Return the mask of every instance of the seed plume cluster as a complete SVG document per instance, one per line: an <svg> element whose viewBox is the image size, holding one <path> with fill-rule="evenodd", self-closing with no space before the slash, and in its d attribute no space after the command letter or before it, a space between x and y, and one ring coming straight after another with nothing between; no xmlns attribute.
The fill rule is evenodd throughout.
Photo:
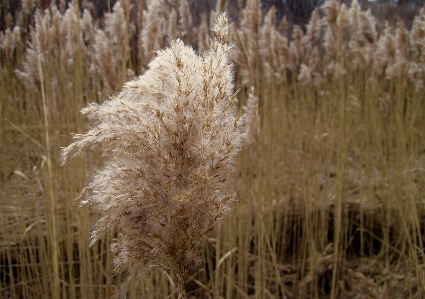
<svg viewBox="0 0 425 299"><path fill-rule="evenodd" d="M70 157L78 154L84 149L99 145L109 158L105 167L96 174L92 183L88 186L89 194L83 204L94 204L104 212L92 233L92 245L107 232L118 231L117 241L112 248L116 253L115 266L116 274L132 268L144 275L159 266L170 269L175 273L183 272L198 259L202 237L212 231L218 222L225 214L235 195L227 190L226 185L232 170L233 161L242 141L243 116L237 114L234 105L236 96L233 92L232 68L227 59L232 46L227 45L228 27L226 15L221 13L213 29L217 38L211 42L210 49L200 56L179 40L173 42L169 48L157 52L157 57L152 60L146 73L134 81L127 82L120 93L102 104L91 104L81 111L98 123L85 134L75 136L78 140L62 150L62 157L64 162Z"/></svg>

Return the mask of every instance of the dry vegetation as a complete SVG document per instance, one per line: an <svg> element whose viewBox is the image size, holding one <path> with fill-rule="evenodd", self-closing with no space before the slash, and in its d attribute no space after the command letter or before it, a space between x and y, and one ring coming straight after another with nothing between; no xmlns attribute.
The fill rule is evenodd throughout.
<svg viewBox="0 0 425 299"><path fill-rule="evenodd" d="M424 236L425 232L425 101L424 77L425 57L425 10L419 11L409 31L401 21L395 24L382 23L353 1L348 7L331 0L314 12L306 28L288 26L284 19L277 25L273 8L262 18L259 0L247 0L237 26L231 28L230 41L234 46L235 87L241 87L238 106L247 113L247 141L239 154L230 192L236 191L237 198L225 222L204 240L200 266L189 269L186 281L186 298L425 298ZM226 7L225 1L218 1L216 10L209 16L204 16L198 28L192 26L186 1L149 0L130 6L130 1L121 0L102 21L94 20L88 9L81 11L77 1L71 6L32 12L33 1L26 1L16 25L0 33L0 170L0 244L0 290L2 298L176 298L177 282L171 273L157 268L148 279L141 279L132 272L113 276L113 254L109 248L119 234L109 234L89 248L90 231L100 216L96 210L86 206L79 208L77 198L104 162L99 150L90 151L61 167L60 150L71 142L71 132L83 133L94 124L79 113L90 102L101 103L121 90L125 82L146 71L155 51L170 45L172 40L180 38L200 53L209 48L209 26Z"/></svg>

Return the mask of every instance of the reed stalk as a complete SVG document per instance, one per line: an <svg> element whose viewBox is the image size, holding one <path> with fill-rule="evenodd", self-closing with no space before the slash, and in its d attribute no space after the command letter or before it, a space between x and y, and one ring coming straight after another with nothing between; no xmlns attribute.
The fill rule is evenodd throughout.
<svg viewBox="0 0 425 299"><path fill-rule="evenodd" d="M52 165L50 135L49 131L50 131L48 118L49 112L45 92L43 71L41 62L42 58L40 57L41 53L39 53L38 62L38 67L40 79L40 86L43 108L44 131L45 137L45 145L47 161L47 172L48 176L47 183L47 191L49 202L50 212L49 216L50 220L50 239L49 237L52 262L53 278L52 285L53 283L52 296L55 298L59 298L60 290L58 254L58 236L57 232L56 209L56 201L53 189L53 174Z"/></svg>

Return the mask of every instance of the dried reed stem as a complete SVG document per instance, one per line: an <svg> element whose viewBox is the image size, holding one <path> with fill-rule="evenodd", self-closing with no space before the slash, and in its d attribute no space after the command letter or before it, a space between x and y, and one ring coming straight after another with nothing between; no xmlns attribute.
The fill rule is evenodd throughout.
<svg viewBox="0 0 425 299"><path fill-rule="evenodd" d="M50 150L51 147L50 142L49 126L48 115L48 109L44 85L44 79L41 61L42 61L41 54L42 53L38 52L38 67L40 79L40 87L42 99L43 106L44 122L44 130L45 136L47 164L48 180L48 194L50 206L51 234L50 239L51 253L53 272L53 292L52 296L55 298L60 298L60 289L58 255L58 240L57 235L56 212L56 202L53 189L53 183L52 162Z"/></svg>

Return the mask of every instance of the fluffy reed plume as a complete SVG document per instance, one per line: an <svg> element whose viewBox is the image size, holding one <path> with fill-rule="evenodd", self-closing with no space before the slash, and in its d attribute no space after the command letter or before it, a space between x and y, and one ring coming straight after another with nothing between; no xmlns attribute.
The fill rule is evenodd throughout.
<svg viewBox="0 0 425 299"><path fill-rule="evenodd" d="M376 41L377 36L376 27L376 21L374 17L372 15L370 10L369 10L365 12L361 12L359 20L358 27L359 35L365 43L370 44L374 44Z"/></svg>
<svg viewBox="0 0 425 299"><path fill-rule="evenodd" d="M340 6L339 2L335 0L329 0L328 2L327 0L323 6L326 16L326 20L329 26L334 27L336 26L337 19Z"/></svg>
<svg viewBox="0 0 425 299"><path fill-rule="evenodd" d="M396 54L396 43L395 38L391 31L391 29L387 23L386 23L382 34L377 42L377 47L375 52L375 56L374 67L376 73L380 76L385 75L387 68L393 64L395 60Z"/></svg>
<svg viewBox="0 0 425 299"><path fill-rule="evenodd" d="M305 85L310 83L312 80L312 68L304 64L301 64L298 77L297 78L301 85Z"/></svg>
<svg viewBox="0 0 425 299"><path fill-rule="evenodd" d="M276 19L276 10L274 5L269 11L265 17L260 31L259 50L261 55L263 67L265 75L269 81L276 80L276 83L280 84L286 82L286 69L295 70L297 61L297 57L292 55L290 48L289 49L287 39L278 32L275 27Z"/></svg>
<svg viewBox="0 0 425 299"><path fill-rule="evenodd" d="M124 34L126 30L126 23L124 10L119 0L113 7L113 12L105 14L105 31L112 40L114 46L114 50L118 48L122 50L124 39Z"/></svg>
<svg viewBox="0 0 425 299"><path fill-rule="evenodd" d="M25 56L25 60L23 63L23 71L15 70L15 72L19 79L22 80L26 87L35 90L39 90L41 80L39 70L39 59L43 62L45 61L51 49L51 40L49 34L50 31L51 15L50 11L46 11L44 15L38 10L35 17L36 21L36 25L35 29L31 30L31 41L28 45Z"/></svg>
<svg viewBox="0 0 425 299"><path fill-rule="evenodd" d="M360 65L362 61L361 50L361 44L359 36L359 29L358 31L360 15L361 11L360 6L357 0L353 0L351 4L349 11L349 17L350 29L351 38L348 45L350 52L354 54L355 56L354 60L356 65ZM325 34L325 49L329 43L328 40L332 34L329 25Z"/></svg>
<svg viewBox="0 0 425 299"><path fill-rule="evenodd" d="M78 48L78 45L81 45L82 41L81 40L81 32L79 29L79 21L77 16L75 12L75 8L71 5L66 11L63 17L62 26L61 26L65 37L61 37L65 39L65 51L64 52L66 56L64 59L69 71L73 70L74 64L74 60L77 52L82 50L85 48Z"/></svg>
<svg viewBox="0 0 425 299"><path fill-rule="evenodd" d="M234 158L240 146L242 137L241 128L244 119L235 115L231 64L227 61L230 48L227 43L228 29L226 15L222 13L213 29L217 38L212 43L209 51L200 57L180 40L173 42L171 47L157 52L157 56L149 65L150 69L136 81L128 82L117 96L101 105L92 104L81 111L97 121L97 125L84 134L75 136L78 140L62 150L63 162L85 149L100 145L105 154L110 153L110 158L104 169L99 172L87 189L92 191L89 197L83 204L95 204L104 214L92 233L92 245L108 231L119 231L117 241L112 248L117 255L114 264L116 274L134 267L139 274L148 274L157 267L171 269L176 276L178 282L180 297L184 296L184 277L188 267L197 261L202 237L212 231L218 222L226 213L235 195L226 190L226 183L232 170Z"/></svg>
<svg viewBox="0 0 425 299"><path fill-rule="evenodd" d="M425 30L423 30L425 27L425 6L420 11L419 15L415 17L412 26L409 37L410 37L410 42L412 50L415 60L420 61L421 63L425 62Z"/></svg>
<svg viewBox="0 0 425 299"><path fill-rule="evenodd" d="M19 45L21 41L21 31L19 26L15 26L12 31L9 27L6 29L4 33L0 31L0 48L4 50L6 54L7 57L12 58L14 52L18 44Z"/></svg>
<svg viewBox="0 0 425 299"><path fill-rule="evenodd" d="M50 25L48 30L49 34L49 41L52 49L62 49L59 51L52 51L54 55L62 55L57 59L62 59L66 56L63 50L67 33L65 32L68 30L72 30L72 22L67 21L68 25L62 26L63 18L64 17L57 7L53 6L49 9L51 16L51 20ZM67 61L58 61L58 64L62 65L62 63ZM71 47L74 45L70 45Z"/></svg>
<svg viewBox="0 0 425 299"><path fill-rule="evenodd" d="M189 4L187 0L180 0L179 3L179 26L182 40L187 43L191 41L192 37L191 35L192 29L191 30L192 24L192 19L189 7Z"/></svg>
<svg viewBox="0 0 425 299"><path fill-rule="evenodd" d="M235 59L239 66L242 79L242 83L250 86L259 87L258 77L259 79L258 68L260 67L259 63L259 49L258 42L260 35L260 28L262 15L261 14L261 4L259 0L247 0L245 8L241 11L241 25L239 30L235 25L232 34L232 40L235 45Z"/></svg>
<svg viewBox="0 0 425 299"><path fill-rule="evenodd" d="M275 65L278 73L276 76L278 83L284 79L286 80L286 68L294 72L298 65L298 60L299 56L296 49L292 45L288 48L288 40L277 32L278 31L274 30L271 36L271 47L275 49L275 53L276 61Z"/></svg>
<svg viewBox="0 0 425 299"><path fill-rule="evenodd" d="M95 36L96 30L95 32L95 27L93 24L93 20L90 12L86 9L85 8L81 19L81 28L84 42L89 51L88 52L89 56L93 55L94 51Z"/></svg>
<svg viewBox="0 0 425 299"><path fill-rule="evenodd" d="M323 45L325 49L325 51L324 58L326 62L328 62L333 58L336 50L335 47L335 40L334 33L331 27L329 26L327 26L325 31ZM326 65L328 63L325 63L325 64Z"/></svg>
<svg viewBox="0 0 425 299"><path fill-rule="evenodd" d="M265 74L269 81L274 77L273 63L274 59L273 51L272 47L269 47L271 41L271 37L275 29L276 17L276 10L274 5L268 12L264 18L263 24L260 30L260 37L258 42L259 44L259 49L262 59L263 57L263 62L265 70Z"/></svg>
<svg viewBox="0 0 425 299"><path fill-rule="evenodd" d="M377 35L376 30L376 22L369 11L365 12L361 11L359 3L357 1L353 1L349 10L348 11L348 20L350 28L350 40L348 43L348 47L352 55L354 56L352 66L353 64L354 69L363 69L372 64L373 54L376 39Z"/></svg>
<svg viewBox="0 0 425 299"><path fill-rule="evenodd" d="M147 11L144 11L143 16L143 24L141 38L139 41L141 42L141 47L144 51L144 57L148 62L153 58L156 50L160 49L163 45L163 34L164 30L163 25L162 11L161 9L164 5L163 1L159 0L149 0L147 6Z"/></svg>
<svg viewBox="0 0 425 299"><path fill-rule="evenodd" d="M12 28L14 23L14 19L11 13L12 12L8 12L5 17L4 20L5 28Z"/></svg>
<svg viewBox="0 0 425 299"><path fill-rule="evenodd" d="M348 16L351 27L352 26L356 29L359 24L359 21L361 10L360 6L357 0L353 0L351 3L349 11L349 16ZM352 31L352 35L355 35L357 30L353 30Z"/></svg>
<svg viewBox="0 0 425 299"><path fill-rule="evenodd" d="M242 12L241 27L245 32L248 35L255 41L258 40L259 36L262 17L261 8L261 2L258 0L247 0L246 5Z"/></svg>
<svg viewBox="0 0 425 299"><path fill-rule="evenodd" d="M108 61L103 60L103 56L100 61L98 58L99 63L105 63L102 74L109 88L109 91L115 91L115 87L119 87L125 82L126 62L127 58L126 53L128 53L129 48L128 43L129 36L128 35L130 30L127 27L127 22L124 8L119 1L113 6L113 12L106 14L105 21L105 34L101 34L99 31L96 35L96 43L99 43L97 48L104 47L108 48L100 50L109 56ZM109 73L110 70L113 73ZM111 53L113 57L111 58Z"/></svg>
<svg viewBox="0 0 425 299"><path fill-rule="evenodd" d="M349 25L349 16L347 8L345 4L341 4L339 7L338 15L336 23L337 26L343 30Z"/></svg>
<svg viewBox="0 0 425 299"><path fill-rule="evenodd" d="M320 37L321 31L321 20L319 14L319 10L317 7L313 12L311 16L310 20L306 27L306 31L305 42L307 44L307 48L311 50L316 44Z"/></svg>
<svg viewBox="0 0 425 299"><path fill-rule="evenodd" d="M405 28L403 22L398 21L397 26L395 33L395 52L396 50L394 62L388 66L385 73L387 79L397 78L401 79L406 77L408 69L408 36Z"/></svg>
<svg viewBox="0 0 425 299"><path fill-rule="evenodd" d="M246 134L245 143L249 145L257 142L260 135L261 121L259 113L259 98L255 95L255 91L252 86L247 100L247 105L243 107L245 112L246 124Z"/></svg>
<svg viewBox="0 0 425 299"><path fill-rule="evenodd" d="M302 28L298 25L294 25L293 28L292 37L291 42L297 50L298 53L303 53L302 38L303 40L303 32Z"/></svg>
<svg viewBox="0 0 425 299"><path fill-rule="evenodd" d="M25 0L23 1L22 2L22 10L24 14L31 14L34 7L34 0Z"/></svg>
<svg viewBox="0 0 425 299"><path fill-rule="evenodd" d="M113 49L110 44L110 40L102 29L97 29L95 36L95 45L94 47L96 51L95 53L96 59L98 66L98 70L102 77L106 92L110 92L115 90L117 83L116 61L114 56Z"/></svg>
<svg viewBox="0 0 425 299"><path fill-rule="evenodd" d="M408 39L408 33L404 25L403 21L399 20L397 23L396 34L396 52L397 50L396 56L398 61L400 60L405 61L409 59L408 54L409 56Z"/></svg>

